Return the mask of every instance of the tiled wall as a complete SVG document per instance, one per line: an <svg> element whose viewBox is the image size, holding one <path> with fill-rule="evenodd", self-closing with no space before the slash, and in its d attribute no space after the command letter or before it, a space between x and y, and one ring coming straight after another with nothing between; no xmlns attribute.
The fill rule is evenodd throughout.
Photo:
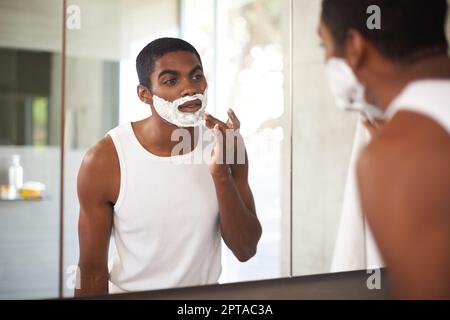
<svg viewBox="0 0 450 320"><path fill-rule="evenodd" d="M38 181L44 183L47 189L47 199L40 201L0 201L0 298L14 298L53 297L57 295L58 281L58 273L59 201L60 195L59 189L60 164L59 147L37 149L29 147L0 147L0 183L5 184L8 178L7 174L11 154L17 154L21 155L21 163L24 170L24 181Z"/></svg>
<svg viewBox="0 0 450 320"><path fill-rule="evenodd" d="M59 237L59 214L60 192L59 182L60 172L60 151L58 147L35 148L31 147L0 147L0 183L7 183L7 172L11 154L19 154L22 158L21 162L24 169L24 181L38 181L44 183L47 189L47 197L41 201L0 201L0 298L37 298L56 297L58 293ZM76 176L85 150L78 151L68 151L65 156L65 232L64 253L65 271L67 266L78 263L77 221L79 207L76 192ZM67 293L72 292L63 284Z"/></svg>

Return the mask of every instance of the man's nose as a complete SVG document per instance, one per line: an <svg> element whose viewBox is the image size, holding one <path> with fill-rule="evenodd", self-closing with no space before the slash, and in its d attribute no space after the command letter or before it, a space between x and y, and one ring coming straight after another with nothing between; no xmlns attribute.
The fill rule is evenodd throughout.
<svg viewBox="0 0 450 320"><path fill-rule="evenodd" d="M189 81L186 81L183 87L181 94L182 97L194 95L194 94L198 93L198 88L194 84Z"/></svg>

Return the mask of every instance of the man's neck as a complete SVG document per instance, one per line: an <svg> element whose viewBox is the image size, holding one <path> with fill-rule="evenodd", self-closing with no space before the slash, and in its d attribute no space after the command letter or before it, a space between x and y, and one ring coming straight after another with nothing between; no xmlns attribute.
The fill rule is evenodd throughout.
<svg viewBox="0 0 450 320"><path fill-rule="evenodd" d="M184 128L180 128L172 124L166 122L161 119L151 115L148 119L143 120L141 133L145 141L146 147L151 147L155 151L162 154L166 155L170 155L175 146L182 142L178 140L173 141L172 136L175 130L183 129L188 131L190 136L189 136L191 143L191 151L195 146L194 133L196 128L192 127ZM175 135L173 139L178 139L180 135ZM189 152L190 150L183 150Z"/></svg>
<svg viewBox="0 0 450 320"><path fill-rule="evenodd" d="M386 110L394 99L399 95L408 84L414 81L430 79L446 79L450 80L450 58L446 55L440 55L418 61L418 62L409 65L393 64L385 65L378 69L376 73L378 77L371 85L371 92L374 94L373 99L382 110Z"/></svg>

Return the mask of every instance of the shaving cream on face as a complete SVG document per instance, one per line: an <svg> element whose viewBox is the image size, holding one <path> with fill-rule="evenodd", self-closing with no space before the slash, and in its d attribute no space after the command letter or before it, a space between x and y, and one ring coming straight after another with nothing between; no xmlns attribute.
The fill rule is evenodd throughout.
<svg viewBox="0 0 450 320"><path fill-rule="evenodd" d="M383 111L377 107L367 102L365 98L365 89L357 79L352 70L343 58L330 58L326 65L327 76L331 90L335 98L336 104L340 109L347 111L355 111L364 115L368 120L383 119L384 115Z"/></svg>
<svg viewBox="0 0 450 320"><path fill-rule="evenodd" d="M180 98L171 102L164 99L153 94L153 105L158 114L166 121L175 125L179 127L193 127L200 126L204 115L207 104L207 90L206 88L203 94L197 94L190 96ZM179 110L178 108L185 103L194 100L201 100L201 108L195 112L184 112Z"/></svg>

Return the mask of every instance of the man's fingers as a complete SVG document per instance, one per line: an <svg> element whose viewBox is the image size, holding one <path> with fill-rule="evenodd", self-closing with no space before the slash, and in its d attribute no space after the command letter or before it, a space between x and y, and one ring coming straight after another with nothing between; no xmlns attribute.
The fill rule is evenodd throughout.
<svg viewBox="0 0 450 320"><path fill-rule="evenodd" d="M233 121L232 123L231 119L228 119L226 123L227 127L230 128L234 128L233 125Z"/></svg>
<svg viewBox="0 0 450 320"><path fill-rule="evenodd" d="M211 114L205 112L204 121L205 119L205 124L209 129L213 128L215 124L218 124L221 130L224 131L227 129L231 129L238 130L240 129L240 122L236 115L235 114L232 109L228 109L227 113L229 117L226 123L225 123L211 115Z"/></svg>
<svg viewBox="0 0 450 320"><path fill-rule="evenodd" d="M213 131L216 137L219 137L220 133L220 132L219 128L220 129L218 124L215 124L213 128Z"/></svg>
<svg viewBox="0 0 450 320"><path fill-rule="evenodd" d="M208 113L205 113L205 123L207 127L211 129L212 128L217 124L221 130L225 131L228 127L225 123L214 117Z"/></svg>
<svg viewBox="0 0 450 320"><path fill-rule="evenodd" d="M212 130L213 130L214 135L215 139L215 145L213 149L213 154L215 158L216 163L219 164L223 164L223 159L224 149L223 151L224 146L223 135L221 130L218 124L215 124Z"/></svg>
<svg viewBox="0 0 450 320"><path fill-rule="evenodd" d="M213 129L215 124L209 119L205 116L204 121L205 126L209 129Z"/></svg>
<svg viewBox="0 0 450 320"><path fill-rule="evenodd" d="M368 119L363 117L363 124L368 131L371 137L372 137L376 136L381 129L385 122L384 120L377 119L371 120L373 119Z"/></svg>
<svg viewBox="0 0 450 320"><path fill-rule="evenodd" d="M206 127L210 129L214 129L214 126L219 123L217 122L220 120L218 120L209 114L207 113L205 113L204 118L204 123Z"/></svg>
<svg viewBox="0 0 450 320"><path fill-rule="evenodd" d="M228 115L232 125L232 128L237 130L238 129L240 128L240 122L239 120L232 109L230 107L227 111Z"/></svg>
<svg viewBox="0 0 450 320"><path fill-rule="evenodd" d="M215 137L216 143L221 146L223 145L223 135L218 124L215 124L213 128L213 132Z"/></svg>

